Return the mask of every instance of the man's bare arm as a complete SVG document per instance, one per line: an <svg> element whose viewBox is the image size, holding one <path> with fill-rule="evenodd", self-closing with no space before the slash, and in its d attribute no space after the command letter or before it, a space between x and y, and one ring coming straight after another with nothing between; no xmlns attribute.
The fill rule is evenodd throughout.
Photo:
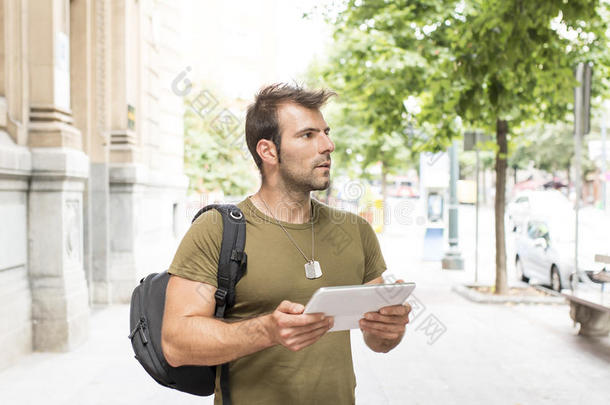
<svg viewBox="0 0 610 405"><path fill-rule="evenodd" d="M319 314L303 315L304 305L283 300L273 313L238 322L230 323L214 318L215 302L214 295L216 288L208 284L193 281L172 275L169 281L166 294L166 301L162 333L162 348L167 361L171 366L192 365L218 365L254 353L277 344L281 344L290 350L296 351L314 343L332 327L332 319Z"/></svg>

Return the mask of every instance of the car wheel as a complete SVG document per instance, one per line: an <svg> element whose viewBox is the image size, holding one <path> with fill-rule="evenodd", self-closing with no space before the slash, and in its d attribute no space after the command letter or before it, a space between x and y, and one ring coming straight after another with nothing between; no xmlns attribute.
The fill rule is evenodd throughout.
<svg viewBox="0 0 610 405"><path fill-rule="evenodd" d="M561 290L561 281L558 269L554 264L551 269L551 288L555 291L560 292Z"/></svg>
<svg viewBox="0 0 610 405"><path fill-rule="evenodd" d="M517 279L524 282L528 283L529 282L529 278L525 276L524 272L524 268L522 260L517 256L515 262Z"/></svg>

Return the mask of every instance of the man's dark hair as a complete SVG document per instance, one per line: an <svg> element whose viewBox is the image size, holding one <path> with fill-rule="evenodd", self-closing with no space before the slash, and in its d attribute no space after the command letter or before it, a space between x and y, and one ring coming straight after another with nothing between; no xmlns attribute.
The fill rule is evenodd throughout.
<svg viewBox="0 0 610 405"><path fill-rule="evenodd" d="M281 142L280 131L278 117L278 107L286 103L294 103L309 109L319 109L326 103L328 99L337 93L326 89L322 89L311 91L305 89L298 85L294 85L283 83L277 83L262 88L257 94L253 103L248 108L246 118L245 131L246 141L249 149L262 175L262 160L255 149L260 139L265 139L270 140L275 144L279 157Z"/></svg>

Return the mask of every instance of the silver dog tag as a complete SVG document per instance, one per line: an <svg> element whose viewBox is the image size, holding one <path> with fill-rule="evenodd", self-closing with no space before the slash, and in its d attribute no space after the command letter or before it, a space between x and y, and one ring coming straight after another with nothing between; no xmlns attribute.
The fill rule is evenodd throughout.
<svg viewBox="0 0 610 405"><path fill-rule="evenodd" d="M322 273L320 265L318 261L309 261L309 262L305 264L305 274L308 279L316 279L322 276Z"/></svg>

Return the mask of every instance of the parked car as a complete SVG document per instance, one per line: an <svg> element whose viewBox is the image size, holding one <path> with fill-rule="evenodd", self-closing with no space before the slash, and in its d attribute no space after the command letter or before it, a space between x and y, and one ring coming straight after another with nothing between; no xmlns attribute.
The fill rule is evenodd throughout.
<svg viewBox="0 0 610 405"><path fill-rule="evenodd" d="M398 178L393 182L389 183L388 192L388 196L392 197L403 198L416 198L420 196L417 189L414 185L412 181L404 178Z"/></svg>
<svg viewBox="0 0 610 405"><path fill-rule="evenodd" d="M516 249L515 260L517 277L526 283L530 281L547 285L558 292L565 288L569 288L571 275L574 268L575 238L574 213L568 214L564 211L561 215L553 214L553 208L549 206L546 213L531 213L524 227L517 231L515 245ZM594 261L595 254L606 251L610 243L610 235L608 231L608 221L604 219L596 224L581 220L582 224L579 240L579 271L598 271L602 269L602 265Z"/></svg>

